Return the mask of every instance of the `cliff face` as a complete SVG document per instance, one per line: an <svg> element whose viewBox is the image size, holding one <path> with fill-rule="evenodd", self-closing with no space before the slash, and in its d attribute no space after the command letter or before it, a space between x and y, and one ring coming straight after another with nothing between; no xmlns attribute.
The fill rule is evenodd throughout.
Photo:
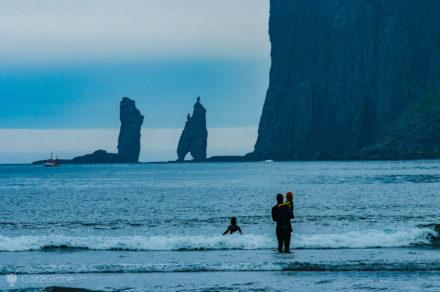
<svg viewBox="0 0 440 292"><path fill-rule="evenodd" d="M361 155L368 159L398 159L402 156L409 159L420 159L440 157L440 94L436 94L432 93L425 98L418 102L412 107L403 113L399 119L391 126L389 131L374 144L363 149Z"/></svg>
<svg viewBox="0 0 440 292"><path fill-rule="evenodd" d="M120 104L120 118L121 124L119 136L118 141L118 155L125 160L129 162L138 162L140 151L141 125L142 126L144 118L136 107L135 103L136 102L124 96Z"/></svg>
<svg viewBox="0 0 440 292"><path fill-rule="evenodd" d="M208 134L206 123L206 110L200 102L200 97L198 97L191 117L188 113L186 124L180 138L177 151L178 157L178 161L184 161L187 154L190 152L195 161L206 161L207 144L207 140Z"/></svg>
<svg viewBox="0 0 440 292"><path fill-rule="evenodd" d="M409 134L403 134L400 126L413 124L413 118L428 124L439 120L432 112L418 113L417 119L409 114L409 110L431 93L437 94L440 90L440 2L436 0L306 0L271 0L269 32L272 46L271 56L272 62L269 87L260 123L258 139L254 151L247 158L258 160L272 159L277 160L352 159L374 158L379 159L392 157L398 159L413 158L416 149L422 157L439 157L429 143L436 130L432 129L419 134L417 147L403 151L413 138ZM387 143L387 150L380 148Z"/></svg>

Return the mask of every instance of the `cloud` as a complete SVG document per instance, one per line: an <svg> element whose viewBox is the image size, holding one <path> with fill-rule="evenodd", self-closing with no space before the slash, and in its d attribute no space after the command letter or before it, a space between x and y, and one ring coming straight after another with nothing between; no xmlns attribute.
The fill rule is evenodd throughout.
<svg viewBox="0 0 440 292"><path fill-rule="evenodd" d="M104 149L111 152L116 152L118 129L0 129L0 163L27 163L37 160L47 158L52 152L61 158L71 158L76 155L86 154L98 149ZM256 140L257 128L248 127L240 128L209 128L208 155L240 155L251 151ZM142 129L142 140L141 161L164 161L176 159L176 149L181 129Z"/></svg>
<svg viewBox="0 0 440 292"><path fill-rule="evenodd" d="M0 0L0 33L2 40L0 44L0 60L14 62L42 62L67 61L74 62L91 60L106 61L117 59L133 59L153 57L188 56L213 57L247 56L252 55L267 56L269 49L267 30L269 7L269 0L136 0L79 0L75 1L65 0L20 0Z"/></svg>

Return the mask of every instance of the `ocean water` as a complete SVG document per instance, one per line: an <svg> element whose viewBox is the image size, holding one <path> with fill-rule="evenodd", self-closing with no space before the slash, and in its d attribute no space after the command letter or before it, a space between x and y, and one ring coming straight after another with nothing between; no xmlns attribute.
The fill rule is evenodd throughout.
<svg viewBox="0 0 440 292"><path fill-rule="evenodd" d="M97 290L172 291L302 291L341 290L440 291L440 252L435 224L440 223L440 160L393 162L333 162L166 164L113 165L64 165L58 168L24 165L0 165L0 289L42 289L46 287L73 287ZM295 213L292 254L275 253L276 243L274 226L270 214L277 192L295 191ZM245 235L221 236L232 216L236 216Z"/></svg>

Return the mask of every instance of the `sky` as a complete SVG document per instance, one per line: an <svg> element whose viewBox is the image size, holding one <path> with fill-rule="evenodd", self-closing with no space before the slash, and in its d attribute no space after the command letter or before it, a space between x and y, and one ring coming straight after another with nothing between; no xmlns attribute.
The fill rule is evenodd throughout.
<svg viewBox="0 0 440 292"><path fill-rule="evenodd" d="M202 102L208 110L207 121L211 133L208 152L213 155L240 153L252 150L267 88L270 65L270 47L268 32L269 0L263 0L86 0L20 0L0 0L0 163L16 161L25 162L40 158L43 152L56 151L67 156L98 148L114 150L119 125L118 108L120 99L125 95L134 99L145 118L143 127L146 134L143 140L141 159L151 160L174 159L177 139L197 96L201 96ZM64 139L59 143L64 133L68 133L76 139ZM27 145L34 145L36 149L30 149Z"/></svg>

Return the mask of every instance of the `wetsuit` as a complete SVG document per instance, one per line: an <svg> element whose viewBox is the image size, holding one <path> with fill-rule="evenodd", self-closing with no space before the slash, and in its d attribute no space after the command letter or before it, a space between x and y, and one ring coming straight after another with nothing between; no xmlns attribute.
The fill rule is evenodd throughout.
<svg viewBox="0 0 440 292"><path fill-rule="evenodd" d="M227 230L222 234L225 235L229 232L231 234L232 234L238 231L239 231L241 235L242 233L242 232L239 226L237 225L230 225Z"/></svg>
<svg viewBox="0 0 440 292"><path fill-rule="evenodd" d="M278 251L281 252L283 251L283 244L285 252L290 252L290 241L291 237L292 227L290 220L294 218L293 209L290 204L280 204L272 207L272 219L277 223L276 228L276 234L278 242Z"/></svg>

